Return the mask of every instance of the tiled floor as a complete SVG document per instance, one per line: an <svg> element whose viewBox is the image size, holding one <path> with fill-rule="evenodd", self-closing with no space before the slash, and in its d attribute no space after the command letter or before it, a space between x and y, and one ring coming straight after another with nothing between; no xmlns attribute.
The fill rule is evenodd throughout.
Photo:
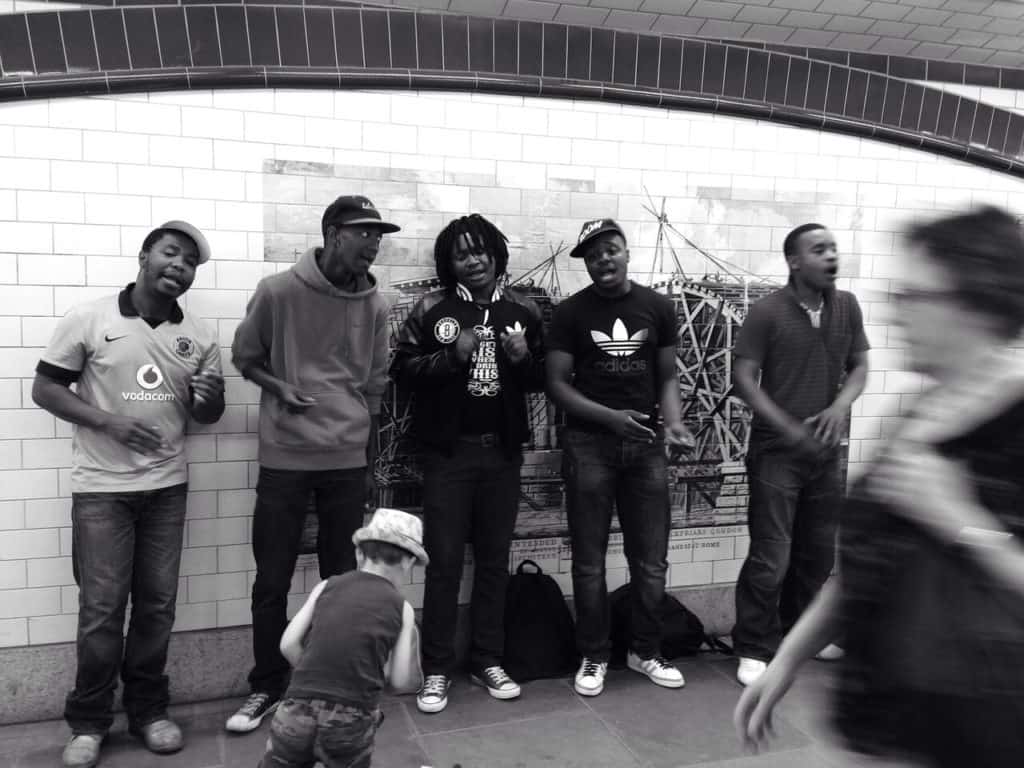
<svg viewBox="0 0 1024 768"><path fill-rule="evenodd" d="M439 715L421 715L411 697L387 699L384 705L386 719L378 735L374 768L631 768L638 765L650 768L844 768L851 763L830 746L823 722L829 666L811 663L784 703L776 725L777 737L769 751L756 756L744 752L734 735L730 714L741 689L733 678L734 662L714 654L680 661L688 684L681 691L658 688L635 673L624 670L610 672L603 695L585 700L574 693L568 680L537 681L525 685L521 700L501 703L488 697L484 691L460 679L453 688L448 709ZM209 702L172 708L173 714L186 731L187 748L174 756L155 756L145 751L125 730L120 720L106 743L101 768L255 768L264 749L267 727L243 737L224 733L222 724L238 701ZM16 768L52 768L60 765L60 753L68 733L61 721L0 727L0 766Z"/></svg>

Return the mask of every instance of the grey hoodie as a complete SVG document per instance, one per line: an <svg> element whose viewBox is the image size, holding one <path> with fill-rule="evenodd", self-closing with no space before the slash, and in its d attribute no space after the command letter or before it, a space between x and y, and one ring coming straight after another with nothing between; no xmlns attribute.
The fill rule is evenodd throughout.
<svg viewBox="0 0 1024 768"><path fill-rule="evenodd" d="M371 415L378 415L387 380L388 343L387 302L377 291L376 280L368 274L369 288L350 293L340 290L328 281L316 265L316 248L308 250L290 270L261 280L247 308L246 316L237 329L232 347L234 365L241 371L257 364L266 367L270 373L316 399L316 403L302 414L288 412L276 397L264 390L261 396L259 426L259 460L262 466L278 469L317 470L365 467Z"/></svg>

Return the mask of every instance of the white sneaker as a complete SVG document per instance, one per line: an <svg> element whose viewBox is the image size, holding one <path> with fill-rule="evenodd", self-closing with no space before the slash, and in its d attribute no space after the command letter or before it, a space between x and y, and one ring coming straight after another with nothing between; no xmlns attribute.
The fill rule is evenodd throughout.
<svg viewBox="0 0 1024 768"><path fill-rule="evenodd" d="M829 644L815 655L815 659L822 661L836 661L840 660L844 657L845 653L844 649L837 645L833 644Z"/></svg>
<svg viewBox="0 0 1024 768"><path fill-rule="evenodd" d="M268 693L257 692L249 695L241 707L226 721L225 728L228 732L239 733L249 733L259 727L263 719L274 712L280 700L271 697Z"/></svg>
<svg viewBox="0 0 1024 768"><path fill-rule="evenodd" d="M72 735L62 754L62 765L66 768L92 768L99 762L100 750L104 738L103 734L78 734Z"/></svg>
<svg viewBox="0 0 1024 768"><path fill-rule="evenodd" d="M763 675L767 667L767 663L763 661L751 658L741 657L739 660L737 672L737 679L742 685L747 686L753 683Z"/></svg>
<svg viewBox="0 0 1024 768"><path fill-rule="evenodd" d="M598 662L585 656L575 676L574 689L578 694L586 696L598 696L603 690L605 677L607 672L607 662Z"/></svg>
<svg viewBox="0 0 1024 768"><path fill-rule="evenodd" d="M679 669L660 656L655 656L649 659L641 659L634 651L629 651L627 658L627 665L629 669L645 675L653 682L661 686L669 688L682 688L685 684L685 680Z"/></svg>
<svg viewBox="0 0 1024 768"><path fill-rule="evenodd" d="M447 706L447 696L451 683L450 679L444 675L427 675L422 687L417 695L417 706L419 711L430 714L442 712Z"/></svg>

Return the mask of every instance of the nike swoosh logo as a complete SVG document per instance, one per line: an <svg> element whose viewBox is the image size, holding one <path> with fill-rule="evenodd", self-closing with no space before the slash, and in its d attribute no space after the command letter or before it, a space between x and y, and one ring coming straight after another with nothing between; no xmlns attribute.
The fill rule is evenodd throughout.
<svg viewBox="0 0 1024 768"><path fill-rule="evenodd" d="M112 342L126 337L130 334L126 334L112 337L109 335L105 335L104 339L108 342Z"/></svg>

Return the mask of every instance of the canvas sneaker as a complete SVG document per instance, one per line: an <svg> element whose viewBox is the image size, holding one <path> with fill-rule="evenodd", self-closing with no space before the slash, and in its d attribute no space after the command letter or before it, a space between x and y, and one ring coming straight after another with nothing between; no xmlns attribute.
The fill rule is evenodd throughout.
<svg viewBox="0 0 1024 768"><path fill-rule="evenodd" d="M254 730L259 727L263 719L268 715L272 714L278 704L279 700L264 692L257 692L251 694L237 711L226 722L225 727L227 731L237 733L246 733Z"/></svg>
<svg viewBox="0 0 1024 768"><path fill-rule="evenodd" d="M740 657L737 670L737 679L742 685L747 686L753 683L763 675L767 667L767 663L761 660L744 657Z"/></svg>
<svg viewBox="0 0 1024 768"><path fill-rule="evenodd" d="M629 669L647 676L650 680L658 685L669 688L682 688L685 684L685 680L679 669L659 655L654 656L648 659L642 659L631 650L627 656L627 665Z"/></svg>
<svg viewBox="0 0 1024 768"><path fill-rule="evenodd" d="M478 674L471 675L471 681L475 684L485 687L491 697L501 700L515 699L521 695L521 689L518 683L511 679L502 667L497 665L485 668Z"/></svg>
<svg viewBox="0 0 1024 768"><path fill-rule="evenodd" d="M439 713L446 708L448 701L448 692L451 685L450 679L444 675L427 675L422 687L417 695L417 706L420 711L426 713Z"/></svg>
<svg viewBox="0 0 1024 768"><path fill-rule="evenodd" d="M73 734L62 754L62 765L66 768L93 768L99 761L101 744L104 738L103 734Z"/></svg>
<svg viewBox="0 0 1024 768"><path fill-rule="evenodd" d="M574 689L578 694L586 696L598 696L603 690L608 665L607 662L600 662L584 657L574 679Z"/></svg>

